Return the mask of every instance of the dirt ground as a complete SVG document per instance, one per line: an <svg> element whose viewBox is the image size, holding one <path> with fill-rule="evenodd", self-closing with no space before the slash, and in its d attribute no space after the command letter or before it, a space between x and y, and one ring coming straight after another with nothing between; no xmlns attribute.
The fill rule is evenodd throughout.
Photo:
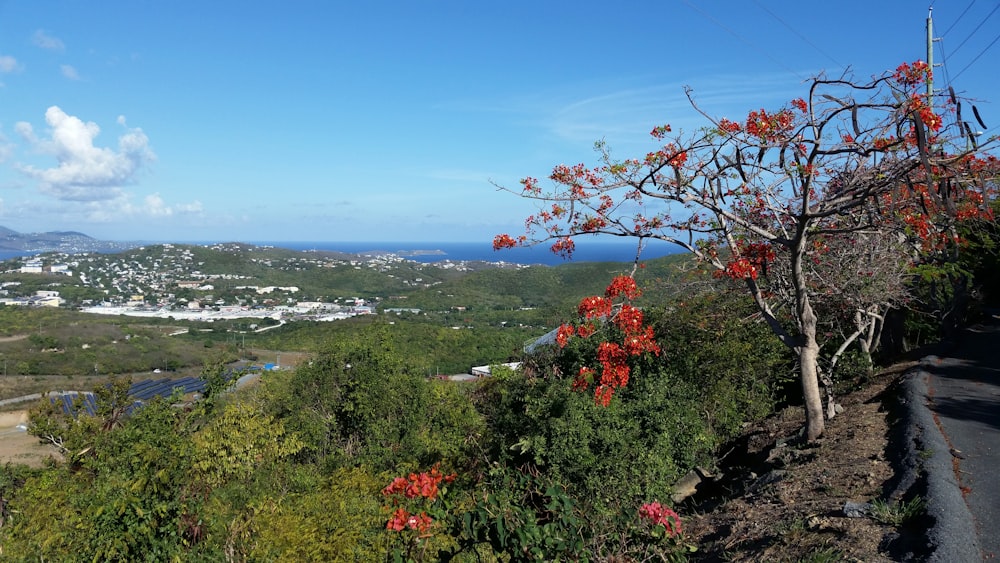
<svg viewBox="0 0 1000 563"><path fill-rule="evenodd" d="M41 444L37 438L30 435L23 429L23 425L27 423L27 410L0 413L0 465L7 463L13 463L22 464L34 467L41 467L48 458L58 456L57 452L51 447Z"/></svg>
<svg viewBox="0 0 1000 563"><path fill-rule="evenodd" d="M889 433L892 415L887 408L894 384L909 365L901 364L876 376L870 386L838 399L845 411L828 422L825 435L817 444L807 445L797 438L804 416L800 407L789 408L746 435L733 457L741 460L724 472L728 477L680 507L687 526L686 535L699 549L692 559L699 561L851 561L878 562L899 560L913 537L922 534L920 518L902 510L904 505L888 501L889 511L849 518L845 512L845 503L867 503L885 496L893 477Z"/></svg>

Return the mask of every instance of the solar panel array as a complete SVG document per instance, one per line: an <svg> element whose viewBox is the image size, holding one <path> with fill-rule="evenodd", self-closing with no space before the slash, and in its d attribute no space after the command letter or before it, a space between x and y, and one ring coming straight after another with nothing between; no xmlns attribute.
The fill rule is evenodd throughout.
<svg viewBox="0 0 1000 563"><path fill-rule="evenodd" d="M156 397L169 397L177 390L183 395L202 392L206 385L205 379L197 377L186 377L178 379L172 379L166 378L140 381L131 385L128 394L133 403L126 409L130 411L141 406L143 402L151 400ZM93 416L97 413L96 396L91 392L62 391L49 393L50 403L58 407L66 414L75 417L83 413Z"/></svg>

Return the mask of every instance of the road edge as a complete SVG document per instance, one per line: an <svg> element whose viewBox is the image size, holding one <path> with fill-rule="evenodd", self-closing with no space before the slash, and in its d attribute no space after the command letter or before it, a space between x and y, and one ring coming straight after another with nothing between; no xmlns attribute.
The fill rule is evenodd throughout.
<svg viewBox="0 0 1000 563"><path fill-rule="evenodd" d="M904 375L900 399L902 406L905 454L901 469L903 473L891 498L901 498L918 486L924 489L926 508L930 521L926 534L928 562L982 561L982 553L976 533L975 521L963 496L953 468L953 459L947 442L936 422L929 405L931 398L928 382L931 374L926 369L937 360L937 356L927 356L920 361L920 366L912 369Z"/></svg>

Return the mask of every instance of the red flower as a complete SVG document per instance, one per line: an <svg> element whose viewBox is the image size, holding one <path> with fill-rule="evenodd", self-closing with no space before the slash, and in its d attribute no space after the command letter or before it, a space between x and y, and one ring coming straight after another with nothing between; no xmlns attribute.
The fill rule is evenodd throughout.
<svg viewBox="0 0 1000 563"><path fill-rule="evenodd" d="M654 128L650 133L654 138L659 139L663 139L667 133L671 133L671 129L670 125L662 125Z"/></svg>
<svg viewBox="0 0 1000 563"><path fill-rule="evenodd" d="M568 344L568 340L574 335L574 328L570 325L564 324L559 327L556 336L556 341L559 347L562 348Z"/></svg>
<svg viewBox="0 0 1000 563"><path fill-rule="evenodd" d="M578 309L579 316L588 320L598 318L603 318L610 315L613 305L612 301L606 298L598 296L593 296L581 300Z"/></svg>
<svg viewBox="0 0 1000 563"><path fill-rule="evenodd" d="M743 127L737 122L731 121L725 118L721 118L718 125L720 131L730 133L735 133L740 131Z"/></svg>
<svg viewBox="0 0 1000 563"><path fill-rule="evenodd" d="M634 299L640 297L641 293L634 279L630 276L621 275L615 277L606 289L605 295L609 298L614 298L623 295L629 299Z"/></svg>
<svg viewBox="0 0 1000 563"><path fill-rule="evenodd" d="M410 516L404 508L397 508L386 525L386 529L394 531L401 531L405 529L409 520Z"/></svg>
<svg viewBox="0 0 1000 563"><path fill-rule="evenodd" d="M556 254L570 259L575 248L575 243L570 237L563 237L551 246L551 251Z"/></svg>
<svg viewBox="0 0 1000 563"><path fill-rule="evenodd" d="M658 502L654 502L641 505L638 513L640 518L650 521L654 525L663 525L669 535L676 536L681 534L681 520L679 515L669 507L663 506Z"/></svg>
<svg viewBox="0 0 1000 563"><path fill-rule="evenodd" d="M406 479L402 477L396 477L391 483L382 490L382 495L389 496L398 493L402 493L406 490L408 483Z"/></svg>
<svg viewBox="0 0 1000 563"><path fill-rule="evenodd" d="M591 368L582 367L574 379L572 386L572 390L585 390L593 380L595 373Z"/></svg>
<svg viewBox="0 0 1000 563"><path fill-rule="evenodd" d="M493 250L498 250L508 248L513 248L525 243L527 239L523 236L521 236L516 239L506 234L496 235L493 241Z"/></svg>

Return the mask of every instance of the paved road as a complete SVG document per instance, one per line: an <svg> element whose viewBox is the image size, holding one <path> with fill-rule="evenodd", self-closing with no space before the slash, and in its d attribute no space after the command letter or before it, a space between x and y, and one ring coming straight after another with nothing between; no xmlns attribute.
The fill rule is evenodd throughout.
<svg viewBox="0 0 1000 563"><path fill-rule="evenodd" d="M949 549L969 548L974 543L978 544L982 560L1000 559L1000 324L995 316L992 322L967 329L959 336L954 347L942 356L929 356L922 361L923 372L918 375L931 421L925 431L931 434L928 449L937 449L926 467L930 478L953 490L937 496L949 496L951 500L937 503L937 515L932 507L931 513L938 519L936 532L942 542L935 559L943 561L974 560L969 554L957 559L952 558L957 553L947 553ZM975 536L963 541L962 521L970 516Z"/></svg>

